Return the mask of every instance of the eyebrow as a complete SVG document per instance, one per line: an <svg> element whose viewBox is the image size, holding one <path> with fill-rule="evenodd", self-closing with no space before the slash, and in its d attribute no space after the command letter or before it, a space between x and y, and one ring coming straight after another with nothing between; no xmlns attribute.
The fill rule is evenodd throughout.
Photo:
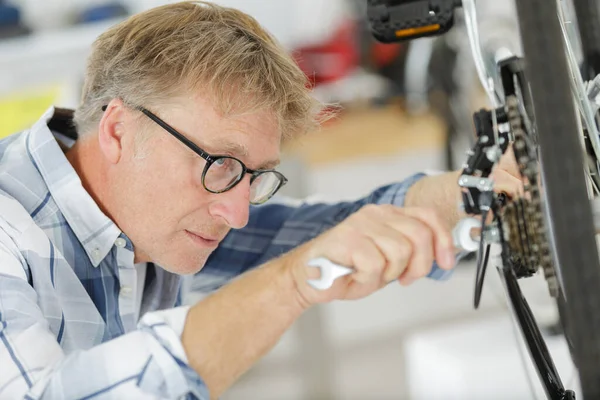
<svg viewBox="0 0 600 400"><path fill-rule="evenodd" d="M218 144L219 151L228 153L238 158L243 158L247 157L249 153L247 147L235 142L225 141ZM271 169L279 165L280 161L279 159L274 159L261 163L255 170L262 170Z"/></svg>
<svg viewBox="0 0 600 400"><path fill-rule="evenodd" d="M278 164L279 166L280 160L278 159L274 160L271 160L263 163L256 169L259 170L266 170L275 168Z"/></svg>
<svg viewBox="0 0 600 400"><path fill-rule="evenodd" d="M248 156L248 151L247 147L238 143L226 141L219 143L218 147L224 151L228 152L235 156L242 157Z"/></svg>

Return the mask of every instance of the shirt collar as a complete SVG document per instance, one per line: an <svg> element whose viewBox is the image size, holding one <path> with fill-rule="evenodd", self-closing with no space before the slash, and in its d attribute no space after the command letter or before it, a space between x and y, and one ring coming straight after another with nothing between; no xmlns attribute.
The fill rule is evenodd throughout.
<svg viewBox="0 0 600 400"><path fill-rule="evenodd" d="M97 267L110 251L121 232L114 222L103 213L90 195L84 188L79 177L60 147L49 126L53 127L57 132L76 139L76 134L72 126L73 111L51 107L43 115L32 127L27 138L27 150L29 155L45 182L54 201L85 250L93 265Z"/></svg>

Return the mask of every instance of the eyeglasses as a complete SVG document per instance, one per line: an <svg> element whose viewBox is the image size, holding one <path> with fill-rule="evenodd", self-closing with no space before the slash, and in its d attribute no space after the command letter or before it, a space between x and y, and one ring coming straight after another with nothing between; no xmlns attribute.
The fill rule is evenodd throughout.
<svg viewBox="0 0 600 400"><path fill-rule="evenodd" d="M150 111L142 107L135 108L140 111L157 124L206 161L201 178L202 183L205 189L210 192L216 194L225 192L233 188L244 178L245 174L251 174L250 185L250 203L256 205L264 203L268 200L288 181L283 174L275 170L253 170L246 167L244 163L237 158L225 155L212 155L207 153L186 137ZM101 110L106 111L107 107L105 104Z"/></svg>

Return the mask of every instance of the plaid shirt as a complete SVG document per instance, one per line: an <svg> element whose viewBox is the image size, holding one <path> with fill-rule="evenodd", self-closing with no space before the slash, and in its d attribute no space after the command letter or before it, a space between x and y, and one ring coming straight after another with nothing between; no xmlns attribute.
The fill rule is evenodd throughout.
<svg viewBox="0 0 600 400"><path fill-rule="evenodd" d="M0 398L54 399L107 398L209 398L207 387L200 376L189 366L180 338L188 308L179 305L180 278L149 262L143 287L136 287L133 247L127 236L104 214L83 187L78 176L65 157L60 143L75 140L70 111L50 108L31 129L0 141ZM328 205L300 203L294 205L278 201L251 209L249 224L246 228L231 232L209 259L204 269L193 278L192 288L199 290L214 290L231 278L318 235L367 203L387 203L402 205L406 190L420 175L401 183L381 188L360 201ZM135 299L138 290L143 290L141 309L136 311ZM430 276L439 279L448 276L435 267Z"/></svg>

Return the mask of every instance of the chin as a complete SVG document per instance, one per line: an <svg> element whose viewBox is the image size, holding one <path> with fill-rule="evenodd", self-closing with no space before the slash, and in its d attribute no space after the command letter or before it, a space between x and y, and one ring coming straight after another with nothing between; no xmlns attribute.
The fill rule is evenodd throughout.
<svg viewBox="0 0 600 400"><path fill-rule="evenodd" d="M180 275L191 275L196 273L200 271L204 266L209 255L202 255L204 256L199 256L182 259L182 257L177 257L169 259L169 257L162 258L162 261L158 261L155 263L164 269L169 272Z"/></svg>

